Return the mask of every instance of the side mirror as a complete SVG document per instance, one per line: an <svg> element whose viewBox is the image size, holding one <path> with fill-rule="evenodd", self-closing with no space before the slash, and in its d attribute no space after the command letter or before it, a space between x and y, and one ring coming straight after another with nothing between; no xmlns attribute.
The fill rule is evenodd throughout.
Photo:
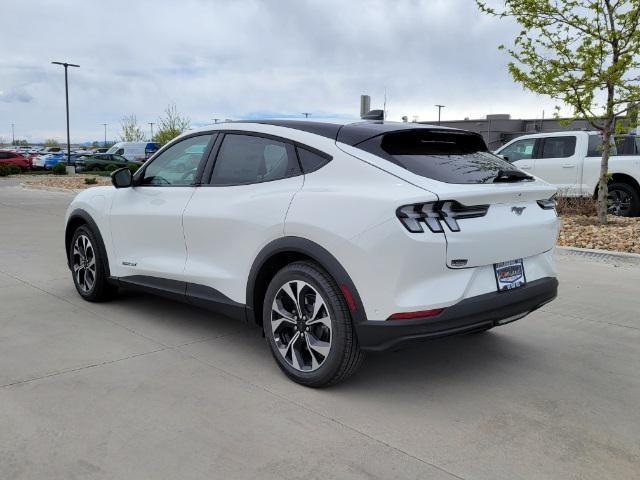
<svg viewBox="0 0 640 480"><path fill-rule="evenodd" d="M133 177L131 171L125 167L114 171L111 175L112 184L113 184L115 188L119 189L120 188L127 188L132 186Z"/></svg>

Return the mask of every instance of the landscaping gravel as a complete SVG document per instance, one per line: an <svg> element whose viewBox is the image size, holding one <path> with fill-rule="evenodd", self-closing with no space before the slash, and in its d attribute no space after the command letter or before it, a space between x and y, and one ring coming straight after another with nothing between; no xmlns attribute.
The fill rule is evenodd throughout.
<svg viewBox="0 0 640 480"><path fill-rule="evenodd" d="M595 217L579 215L567 215L561 217L561 230L557 245L593 249L598 249L634 253L640 253L640 218L629 218L608 216L609 223L604 226L599 225Z"/></svg>

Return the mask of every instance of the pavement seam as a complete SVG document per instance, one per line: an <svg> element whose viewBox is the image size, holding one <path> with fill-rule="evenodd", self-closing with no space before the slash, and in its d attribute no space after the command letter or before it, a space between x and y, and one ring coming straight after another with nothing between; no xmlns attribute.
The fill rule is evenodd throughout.
<svg viewBox="0 0 640 480"><path fill-rule="evenodd" d="M172 347L164 347L161 348L145 352L133 354L128 356L112 360L108 360L93 364L61 370L37 377L15 381L5 384L0 385L0 388L4 388L29 383L40 380L69 373L72 373L88 369L102 366L116 363L134 358L167 350L172 349Z"/></svg>
<svg viewBox="0 0 640 480"><path fill-rule="evenodd" d="M420 462L459 480L466 480L465 478L457 475L439 466L410 453L396 446L390 444L367 433L349 425L335 418L328 416L305 405L292 400L261 385L256 384L249 380L186 352L180 350L180 353L207 366L215 369L224 374L232 377L246 384L263 391L285 402L289 403L321 417L362 436L374 442L382 445Z"/></svg>
<svg viewBox="0 0 640 480"><path fill-rule="evenodd" d="M113 325L117 326L126 330L129 332L153 343L165 347L170 347L162 343L115 321L106 316L74 303L70 300L44 289L10 273L0 270L0 273L5 275L26 285L42 292L68 304L74 307L90 314L96 317L104 319Z"/></svg>
<svg viewBox="0 0 640 480"><path fill-rule="evenodd" d="M562 316L578 320L582 320L594 323L608 325L612 326L640 331L640 328L632 326L619 324L611 322L596 320L584 317L573 315L566 313L559 313L547 308L543 307L539 309L542 313L543 312L549 313L555 315Z"/></svg>

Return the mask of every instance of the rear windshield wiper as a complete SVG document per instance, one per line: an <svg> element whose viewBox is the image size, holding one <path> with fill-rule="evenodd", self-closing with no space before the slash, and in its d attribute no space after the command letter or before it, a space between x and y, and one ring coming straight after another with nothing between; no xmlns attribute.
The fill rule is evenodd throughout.
<svg viewBox="0 0 640 480"><path fill-rule="evenodd" d="M493 181L494 183L505 182L516 182L526 180L533 180L533 177L529 175L524 172L517 170L498 170L497 174Z"/></svg>

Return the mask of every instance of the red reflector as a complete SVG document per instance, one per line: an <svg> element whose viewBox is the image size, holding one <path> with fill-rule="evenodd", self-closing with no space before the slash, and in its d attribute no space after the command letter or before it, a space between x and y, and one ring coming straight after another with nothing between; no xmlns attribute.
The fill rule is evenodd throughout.
<svg viewBox="0 0 640 480"><path fill-rule="evenodd" d="M421 311L396 313L390 316L387 320L397 320L412 319L430 317L437 316L445 309L441 308L439 309L434 309Z"/></svg>
<svg viewBox="0 0 640 480"><path fill-rule="evenodd" d="M340 286L341 290L344 296L350 311L354 313L357 309L357 306L352 294L347 286L348 285L343 284L341 285Z"/></svg>

